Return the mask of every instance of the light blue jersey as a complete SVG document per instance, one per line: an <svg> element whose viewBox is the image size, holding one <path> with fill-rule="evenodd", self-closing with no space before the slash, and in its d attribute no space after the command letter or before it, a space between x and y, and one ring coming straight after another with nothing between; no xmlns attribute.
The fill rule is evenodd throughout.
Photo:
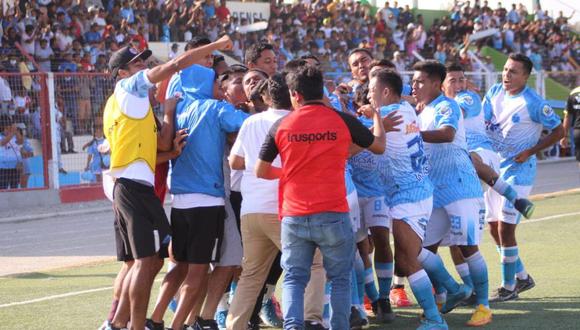
<svg viewBox="0 0 580 330"><path fill-rule="evenodd" d="M460 108L455 101L441 94L423 109L419 116L422 131L435 130L447 126L452 127L455 131L454 141L447 143L425 143L425 150L431 165L430 177L434 187L434 208L439 208L462 199L481 198L483 194L480 183L467 151L464 123Z"/></svg>
<svg viewBox="0 0 580 330"><path fill-rule="evenodd" d="M485 116L487 133L490 138L494 148L499 153L502 160L501 165L501 174L503 179L518 185L533 185L536 173L536 156L531 156L525 163L516 163L513 159L522 152L534 146L538 143L543 128L551 130L559 126L561 121L544 99L527 86L518 95L510 96L506 92L500 82L491 87L484 99L483 106Z"/></svg>
<svg viewBox="0 0 580 330"><path fill-rule="evenodd" d="M416 113L414 108L408 103L404 101L403 102L383 107L380 108L381 115L386 115L395 111L401 116L403 122L399 125L400 131L387 133L386 138L385 165L386 171L383 184L386 196L386 203L391 207L401 204L411 203L415 203L426 199L432 197L433 191L433 187L428 175L429 169L429 163L424 151L424 143L420 134L420 130Z"/></svg>
<svg viewBox="0 0 580 330"><path fill-rule="evenodd" d="M347 196L356 191L356 188L354 183L352 179L352 172L351 174L352 169L348 162L347 163L345 169L345 176L346 194Z"/></svg>
<svg viewBox="0 0 580 330"><path fill-rule="evenodd" d="M463 113L467 146L469 151L473 151L480 149L493 150L491 142L486 132L484 114L482 110L482 101L479 95L472 91L466 90L457 94L455 98Z"/></svg>
<svg viewBox="0 0 580 330"><path fill-rule="evenodd" d="M367 150L364 150L359 153L351 157L348 161L352 168L352 178L356 187L358 196L363 198L384 196L384 187L383 189L384 176L386 172L386 159L384 154L380 155L377 155ZM373 124L373 120L360 115L359 119L363 125L370 128ZM387 116L381 109L381 117Z"/></svg>

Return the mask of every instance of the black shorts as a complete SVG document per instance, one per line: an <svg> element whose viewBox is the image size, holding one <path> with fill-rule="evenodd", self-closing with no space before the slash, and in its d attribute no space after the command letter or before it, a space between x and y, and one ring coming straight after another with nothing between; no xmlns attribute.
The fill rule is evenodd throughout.
<svg viewBox="0 0 580 330"><path fill-rule="evenodd" d="M171 239L171 229L166 215L160 201L155 194L153 187L145 185L129 179L121 178L115 181L113 192L116 228L118 232L117 243L117 256L119 261L126 261L148 257L158 254L162 258L168 257L168 246Z"/></svg>
<svg viewBox="0 0 580 330"><path fill-rule="evenodd" d="M224 206L213 206L209 207L198 207L186 209L180 209L172 208L171 213L171 224L174 235L172 239L172 249L174 257L176 261L197 264L208 264L212 262L219 262L224 230L224 222L226 214Z"/></svg>
<svg viewBox="0 0 580 330"><path fill-rule="evenodd" d="M574 129L573 134L574 141L575 151L576 160L580 162L580 130L578 129Z"/></svg>

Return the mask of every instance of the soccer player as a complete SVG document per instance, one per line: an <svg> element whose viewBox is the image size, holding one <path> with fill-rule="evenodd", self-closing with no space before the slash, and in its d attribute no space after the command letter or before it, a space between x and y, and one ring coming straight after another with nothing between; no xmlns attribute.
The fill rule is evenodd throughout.
<svg viewBox="0 0 580 330"><path fill-rule="evenodd" d="M562 138L561 143L562 148L570 148L569 137L570 127L573 127L573 140L575 148L575 154L576 160L580 162L580 87L576 87L570 94L566 104L566 108L564 113L564 117L563 124L565 136Z"/></svg>
<svg viewBox="0 0 580 330"><path fill-rule="evenodd" d="M412 290L418 302L423 309L425 317L421 322L419 329L447 329L447 324L438 311L433 295L431 283L427 274L422 268L417 258L421 250L427 224L430 217L433 203L433 188L428 175L429 167L425 153L418 123L418 119L413 107L401 99L403 84L399 75L393 71L385 69L373 70L370 80L368 97L373 108L380 109L381 115L391 114L395 112L402 117L402 122L399 126L400 130L386 133L387 141L386 150L384 155L385 165L382 169L382 182L385 188L386 200L389 210L395 242L395 261L402 275L407 277Z"/></svg>
<svg viewBox="0 0 580 330"><path fill-rule="evenodd" d="M564 135L564 129L559 118L543 98L526 85L533 66L532 62L527 56L520 54L510 54L502 72L502 82L492 86L485 96L483 104L488 133L495 149L500 155L501 178L512 185L520 197L527 197L530 193L536 176L536 153L549 147L560 140ZM521 217L514 210L514 204L492 190L488 196L489 208L486 213L491 233L501 253L502 284L492 296L491 301L505 301L518 298L518 294L535 286L533 279L528 275L520 258L516 238L516 229ZM549 135L540 141L542 129L552 130Z"/></svg>
<svg viewBox="0 0 580 330"><path fill-rule="evenodd" d="M132 329L143 329L151 287L154 279L162 264L161 258L165 258L171 230L161 203L154 193L154 172L157 150L157 129L149 100L149 89L156 83L168 78L175 72L191 65L198 59L215 50L231 48L231 42L228 37L224 37L213 44L189 51L166 63L147 70L144 62L152 53L148 50L140 53L130 47L124 47L113 54L109 61L109 67L114 77L118 79L114 92L107 102L104 113L104 131L111 148L110 175L115 178L113 207L116 215L116 223L121 229L122 239L126 254L130 254L135 260L131 273L130 282L122 289L128 291L130 310L129 315L116 314L109 329L125 328L130 318Z"/></svg>
<svg viewBox="0 0 580 330"><path fill-rule="evenodd" d="M484 223L484 205L481 185L468 155L463 118L460 108L455 101L446 97L441 92L441 87L446 75L445 67L437 61L420 61L413 66L414 72L412 83L413 95L419 103L426 105L419 115L422 136L425 143L425 150L431 165L430 177L434 186L432 215L427 225L423 248L419 256L419 260L436 287L444 287L447 291L447 299L441 310L444 314L449 312L475 291L478 301L478 306L467 324L471 326L481 326L491 322L492 315L488 301L488 279L486 263L479 251L478 246ZM459 284L450 276L436 252L440 242L446 238L450 245L457 245L467 262L474 281L474 289L464 284Z"/></svg>
<svg viewBox="0 0 580 330"><path fill-rule="evenodd" d="M517 198L517 193L512 186L499 177L500 163L499 156L494 150L485 130L485 123L481 99L478 94L467 89L467 80L460 64L451 64L446 66L447 73L443 86L443 90L446 96L455 100L461 108L464 120L466 140L471 160L480 179L487 183L489 187L509 200L514 203L516 209L528 219L534 210L532 202L524 198ZM473 287L473 282L470 275L469 268L457 247L451 247L451 254L457 271L465 283ZM485 196L489 194L487 189Z"/></svg>
<svg viewBox="0 0 580 330"><path fill-rule="evenodd" d="M289 73L286 79L289 87L294 112L275 123L265 141L255 168L257 178L280 179L280 216L282 220L282 265L285 270L283 299L284 329L304 329L303 309L304 299L304 289L310 275L310 268L315 249L320 249L328 279L331 283L331 327L335 329L349 329L350 305L345 303L350 298L350 279L354 254L354 240L349 217L345 183L345 167L351 142L379 154L384 152L385 141L384 130L377 111L373 116L375 124L372 133L355 118L327 107L323 102L323 76L319 70L310 66L305 66ZM279 153L281 158L282 168L275 167L271 164Z"/></svg>

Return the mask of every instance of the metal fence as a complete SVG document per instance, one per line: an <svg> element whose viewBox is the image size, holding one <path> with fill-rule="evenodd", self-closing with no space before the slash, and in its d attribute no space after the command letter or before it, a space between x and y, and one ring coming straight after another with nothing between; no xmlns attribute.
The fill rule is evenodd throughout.
<svg viewBox="0 0 580 330"><path fill-rule="evenodd" d="M12 136L8 144L0 146L0 189L38 189L57 188L70 185L81 185L100 184L102 169L108 167L108 155L100 152L98 146L103 142L102 127L103 108L107 98L113 92L114 82L110 75L103 73L70 73L0 73L0 112L2 116L1 141L8 135ZM566 88L572 89L578 85L580 78L580 72L533 72L529 85L548 99L552 95L560 95L555 101L563 106L566 96ZM500 81L501 72L467 72L466 74L482 95L495 83ZM327 79L337 83L347 80L351 74L347 72L326 74ZM401 72L402 77L408 84L411 80L413 72ZM558 156L559 151L556 147L547 151L546 155L550 157ZM11 124L7 126L3 125L6 117ZM159 106L154 109L159 115L161 111Z"/></svg>

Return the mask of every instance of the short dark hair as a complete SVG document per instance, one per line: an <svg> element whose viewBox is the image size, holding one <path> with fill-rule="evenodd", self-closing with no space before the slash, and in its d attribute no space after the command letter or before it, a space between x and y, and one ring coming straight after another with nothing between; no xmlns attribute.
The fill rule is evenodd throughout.
<svg viewBox="0 0 580 330"><path fill-rule="evenodd" d="M230 80L237 74L242 74L242 77L247 71L248 73L248 68L244 66L238 65L233 65L235 66L231 66L220 75L218 79L219 84L221 85L226 82Z"/></svg>
<svg viewBox="0 0 580 330"><path fill-rule="evenodd" d="M297 69L308 65L308 62L304 59L300 58L302 59L294 59L287 62L285 63L282 73L285 77L289 72L293 71L297 70Z"/></svg>
<svg viewBox="0 0 580 330"><path fill-rule="evenodd" d="M357 106L360 107L367 104L370 104L370 101L368 100L369 86L368 82L365 82L365 83L359 86L355 91L353 99Z"/></svg>
<svg viewBox="0 0 580 330"><path fill-rule="evenodd" d="M271 50L274 51L274 47L271 44L263 42L259 42L250 46L246 51L245 55L245 59L246 63L253 63L255 64L256 62L260 57L263 51L267 50Z"/></svg>
<svg viewBox="0 0 580 330"><path fill-rule="evenodd" d="M377 66L391 69L396 69L396 68L395 64L391 61L387 59L382 59L380 60L374 60L371 62L370 69Z"/></svg>
<svg viewBox="0 0 580 330"><path fill-rule="evenodd" d="M306 54L308 55L304 55L300 57L300 60L306 60L311 59L315 60L317 64L320 64L320 61L317 56L316 56L312 54Z"/></svg>
<svg viewBox="0 0 580 330"><path fill-rule="evenodd" d="M354 54L357 53L362 52L366 53L369 57L373 58L372 52L369 49L365 48L356 48L352 50L351 50L348 55L348 59L349 58Z"/></svg>
<svg viewBox="0 0 580 330"><path fill-rule="evenodd" d="M270 77L269 76L267 73L260 69L254 68L250 69L248 69L245 74L247 74L251 72L256 72L260 74L266 78L266 79Z"/></svg>
<svg viewBox="0 0 580 330"><path fill-rule="evenodd" d="M424 61L419 61L413 65L413 70L423 72L427 74L430 79L439 79L441 83L445 80L446 74L446 69L444 65L439 62L435 60L426 60Z"/></svg>
<svg viewBox="0 0 580 330"><path fill-rule="evenodd" d="M193 37L189 42L188 41L185 47L185 51L192 49L194 49L211 43L210 39L208 37L204 36L195 36L197 37Z"/></svg>
<svg viewBox="0 0 580 330"><path fill-rule="evenodd" d="M403 85L402 79L398 73L392 70L388 69L380 69L380 70L373 72L371 79L376 77L378 83L387 87L397 94L396 95L400 97L402 93Z"/></svg>
<svg viewBox="0 0 580 330"><path fill-rule="evenodd" d="M464 70L463 66L458 63L453 62L455 63L450 63L446 65L446 72L464 72Z"/></svg>
<svg viewBox="0 0 580 330"><path fill-rule="evenodd" d="M289 72L286 77L286 81L290 91L294 91L302 95L305 101L318 100L322 99L324 94L323 90L324 86L324 82L322 72L316 67L305 65Z"/></svg>
<svg viewBox="0 0 580 330"><path fill-rule="evenodd" d="M261 82L258 89L261 94L265 94L269 96L272 101L272 107L278 109L290 109L292 106L290 97L290 93L288 87L282 74L276 74L268 79Z"/></svg>
<svg viewBox="0 0 580 330"><path fill-rule="evenodd" d="M524 67L525 72L526 72L529 76L531 72L533 67L533 63L529 58L529 57L521 53L511 53L508 58L514 61L521 62Z"/></svg>

